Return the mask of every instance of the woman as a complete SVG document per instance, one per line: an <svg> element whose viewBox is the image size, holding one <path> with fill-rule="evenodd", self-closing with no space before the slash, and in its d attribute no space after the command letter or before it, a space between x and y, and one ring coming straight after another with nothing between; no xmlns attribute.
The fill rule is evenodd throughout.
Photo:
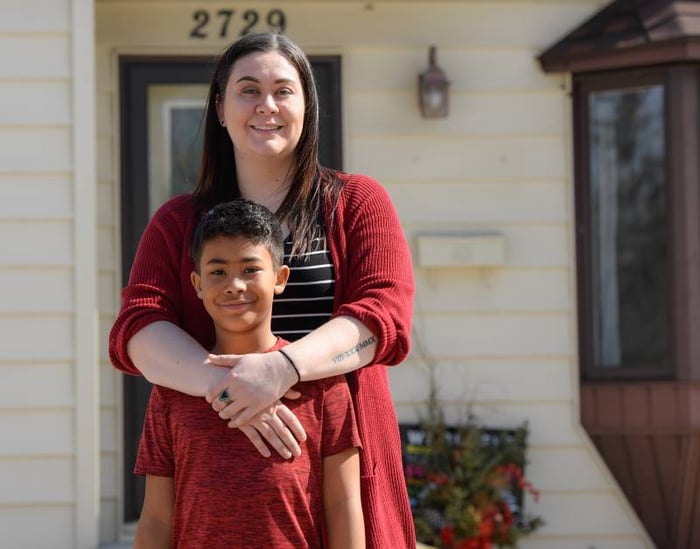
<svg viewBox="0 0 700 549"><path fill-rule="evenodd" d="M241 428L263 455L270 455L263 438L284 457L299 456L304 427L279 400L299 379L307 381L346 373L352 395L362 442L361 465L363 507L368 547L397 549L416 546L402 466L398 429L384 365L398 364L408 355L414 285L410 255L396 212L386 191L370 177L333 172L318 165L318 101L310 65L300 48L282 35L259 33L244 36L222 54L213 76L206 109L202 166L194 194L175 197L158 209L142 236L118 317L110 335L110 356L115 366L126 373L142 374L151 382L197 396L204 396L229 426ZM241 196L274 210L288 233L291 279L273 313L273 331L292 342L285 349L286 357L279 352L238 356L210 356L207 352L215 340L212 323L191 287L189 245L195 225L203 212L215 204ZM304 326L298 334L290 326Z"/></svg>

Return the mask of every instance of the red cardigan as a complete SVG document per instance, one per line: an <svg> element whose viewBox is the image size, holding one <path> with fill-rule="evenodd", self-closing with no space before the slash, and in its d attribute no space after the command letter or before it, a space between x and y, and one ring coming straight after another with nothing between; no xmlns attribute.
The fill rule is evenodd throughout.
<svg viewBox="0 0 700 549"><path fill-rule="evenodd" d="M367 547L377 549L415 548L415 536L402 466L399 432L385 365L396 365L408 356L415 289L410 252L398 216L387 192L378 182L366 176L339 174L344 181L332 230L326 218L326 230L336 274L334 316L351 316L363 322L378 338L375 363L348 374L347 378L354 404L363 448L361 454L361 476L364 517L367 531ZM126 344L135 333L150 323L163 320L176 323L208 349L214 344L213 324L191 286L190 277L193 266L189 251L193 232L201 213L188 195L180 195L168 201L156 212L143 233L132 268L128 286L123 289L121 310L109 335L109 354L114 366L125 373L140 375L126 353Z"/></svg>

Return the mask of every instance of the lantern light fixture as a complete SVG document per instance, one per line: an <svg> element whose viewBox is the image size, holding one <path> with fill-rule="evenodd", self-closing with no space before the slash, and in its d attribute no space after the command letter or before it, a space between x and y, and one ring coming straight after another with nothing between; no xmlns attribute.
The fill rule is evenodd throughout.
<svg viewBox="0 0 700 549"><path fill-rule="evenodd" d="M443 118L448 116L449 108L449 98L448 89L450 84L443 70L438 67L436 62L437 50L436 46L430 46L429 51L429 68L419 74L419 102L422 116L425 118Z"/></svg>

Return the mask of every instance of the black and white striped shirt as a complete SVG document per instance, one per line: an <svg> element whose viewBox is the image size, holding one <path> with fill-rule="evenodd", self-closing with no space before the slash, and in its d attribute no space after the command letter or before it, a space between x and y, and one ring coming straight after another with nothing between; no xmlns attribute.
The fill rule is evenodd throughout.
<svg viewBox="0 0 700 549"><path fill-rule="evenodd" d="M329 320L332 314L335 285L335 274L325 236L313 240L312 251L290 258L292 243L290 238L286 239L284 246L285 253L284 261L290 268L290 276L283 293L274 297L273 305L272 324L273 333L289 341L297 340Z"/></svg>

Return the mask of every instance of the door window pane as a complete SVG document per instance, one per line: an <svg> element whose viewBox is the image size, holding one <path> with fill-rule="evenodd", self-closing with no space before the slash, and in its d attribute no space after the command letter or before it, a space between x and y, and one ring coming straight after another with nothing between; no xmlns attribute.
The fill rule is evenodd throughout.
<svg viewBox="0 0 700 549"><path fill-rule="evenodd" d="M664 96L663 86L644 87L594 92L589 95L590 145L590 187L591 269L593 301L592 327L595 366L607 368L633 367L638 368L658 366L666 361L668 352L667 271L667 228L665 170Z"/></svg>
<svg viewBox="0 0 700 549"><path fill-rule="evenodd" d="M175 195L191 191L196 184L201 160L203 125L203 115L209 86L192 84L184 85L169 85L155 84L148 87L149 115L149 210L151 216L164 201Z"/></svg>

